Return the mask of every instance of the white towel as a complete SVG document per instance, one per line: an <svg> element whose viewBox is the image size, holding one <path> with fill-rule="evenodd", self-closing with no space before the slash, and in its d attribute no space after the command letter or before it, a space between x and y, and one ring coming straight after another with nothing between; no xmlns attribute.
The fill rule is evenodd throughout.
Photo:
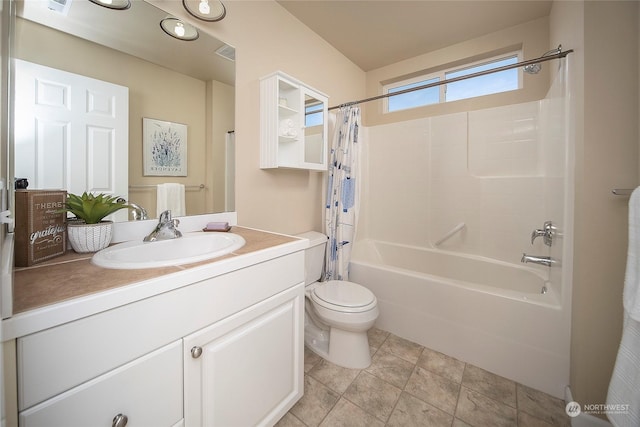
<svg viewBox="0 0 640 427"><path fill-rule="evenodd" d="M623 296L623 304L626 314L636 321L640 321L640 186L633 191L630 198L629 205L629 235L626 272Z"/></svg>
<svg viewBox="0 0 640 427"><path fill-rule="evenodd" d="M613 425L619 427L640 426L640 186L632 193L629 203L629 236L623 297L624 317L623 333L613 373L609 386L607 398L607 405L629 405L608 410L607 416Z"/></svg>
<svg viewBox="0 0 640 427"><path fill-rule="evenodd" d="M183 216L186 214L185 201L185 188L183 184L173 183L157 184L157 213L158 217L164 210L171 210L172 216Z"/></svg>

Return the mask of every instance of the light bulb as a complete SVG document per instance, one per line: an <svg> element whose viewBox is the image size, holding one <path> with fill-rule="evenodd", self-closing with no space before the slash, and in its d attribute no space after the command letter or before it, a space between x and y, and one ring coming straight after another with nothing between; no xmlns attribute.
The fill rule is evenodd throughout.
<svg viewBox="0 0 640 427"><path fill-rule="evenodd" d="M179 37L183 37L185 33L185 29L182 23L181 22L177 22L175 27L174 30L177 36L178 35Z"/></svg>
<svg viewBox="0 0 640 427"><path fill-rule="evenodd" d="M201 0L201 1L199 4L199 12L203 14L208 15L210 12L210 7L208 1L209 0Z"/></svg>

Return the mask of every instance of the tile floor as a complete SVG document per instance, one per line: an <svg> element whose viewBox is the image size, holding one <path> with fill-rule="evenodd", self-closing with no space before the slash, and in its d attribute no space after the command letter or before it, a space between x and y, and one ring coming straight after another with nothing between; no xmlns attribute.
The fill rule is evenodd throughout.
<svg viewBox="0 0 640 427"><path fill-rule="evenodd" d="M485 427L514 426L525 427L570 426L569 418L565 413L563 401L543 393L378 329L374 328L369 332L369 342L372 353L372 365L364 370L347 369L333 365L305 348L305 396L278 422L277 427L343 426L347 427L410 426Z"/></svg>

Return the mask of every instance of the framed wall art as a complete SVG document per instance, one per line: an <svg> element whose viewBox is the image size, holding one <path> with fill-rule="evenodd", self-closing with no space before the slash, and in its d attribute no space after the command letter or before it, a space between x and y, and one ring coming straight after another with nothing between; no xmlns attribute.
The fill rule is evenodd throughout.
<svg viewBox="0 0 640 427"><path fill-rule="evenodd" d="M143 118L143 172L144 176L187 176L187 125L148 118Z"/></svg>

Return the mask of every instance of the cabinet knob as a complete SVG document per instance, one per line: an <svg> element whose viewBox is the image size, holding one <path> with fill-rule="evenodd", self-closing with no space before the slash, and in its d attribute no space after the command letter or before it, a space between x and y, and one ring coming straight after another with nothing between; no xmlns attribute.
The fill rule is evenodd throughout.
<svg viewBox="0 0 640 427"><path fill-rule="evenodd" d="M193 348L192 346L191 352L192 358L199 358L202 354L202 348L198 346L194 346Z"/></svg>
<svg viewBox="0 0 640 427"><path fill-rule="evenodd" d="M122 414L117 414L114 418L112 422L112 427L125 427L128 421L128 417L127 416Z"/></svg>

